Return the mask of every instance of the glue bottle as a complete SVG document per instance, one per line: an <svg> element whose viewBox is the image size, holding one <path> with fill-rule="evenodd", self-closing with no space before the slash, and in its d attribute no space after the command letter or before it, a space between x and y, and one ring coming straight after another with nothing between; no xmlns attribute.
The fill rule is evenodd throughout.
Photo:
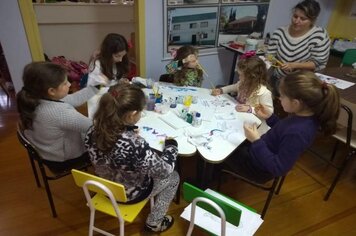
<svg viewBox="0 0 356 236"><path fill-rule="evenodd" d="M193 127L194 126L196 127L201 125L202 123L202 118L200 113L198 112L196 112L195 115L193 123Z"/></svg>

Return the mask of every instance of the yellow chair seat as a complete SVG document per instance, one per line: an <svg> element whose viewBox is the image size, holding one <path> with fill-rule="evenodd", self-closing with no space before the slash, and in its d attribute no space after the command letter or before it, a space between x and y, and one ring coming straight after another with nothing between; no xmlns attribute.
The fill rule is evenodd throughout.
<svg viewBox="0 0 356 236"><path fill-rule="evenodd" d="M146 199L142 201L135 204L124 204L118 203L118 205L122 218L127 222L132 223L139 213L144 207L148 200L149 199ZM115 212L110 200L107 196L100 194L96 194L91 200L96 209L97 210L106 214L110 215L114 217L118 217Z"/></svg>

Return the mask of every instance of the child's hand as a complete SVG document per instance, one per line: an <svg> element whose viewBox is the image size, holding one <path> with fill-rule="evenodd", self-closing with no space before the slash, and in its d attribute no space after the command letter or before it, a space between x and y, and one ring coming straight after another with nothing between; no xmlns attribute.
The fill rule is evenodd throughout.
<svg viewBox="0 0 356 236"><path fill-rule="evenodd" d="M248 105L244 104L238 104L235 106L235 110L239 112L247 112L252 108Z"/></svg>
<svg viewBox="0 0 356 236"><path fill-rule="evenodd" d="M211 95L216 96L222 94L223 92L221 88L214 88L216 89L212 89L211 94Z"/></svg>
<svg viewBox="0 0 356 236"><path fill-rule="evenodd" d="M272 114L265 106L260 104L261 105L256 106L255 108L255 112L256 116L262 119L268 119Z"/></svg>
<svg viewBox="0 0 356 236"><path fill-rule="evenodd" d="M254 123L252 124L248 123L244 123L244 131L246 139L250 141L251 142L253 142L261 138L260 137L260 136L257 129L257 125Z"/></svg>

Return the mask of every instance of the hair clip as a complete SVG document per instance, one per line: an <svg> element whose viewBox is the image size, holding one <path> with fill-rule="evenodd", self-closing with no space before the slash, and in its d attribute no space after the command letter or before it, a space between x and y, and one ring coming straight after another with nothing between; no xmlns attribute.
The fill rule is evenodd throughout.
<svg viewBox="0 0 356 236"><path fill-rule="evenodd" d="M244 53L240 56L240 59L246 59L252 57L256 55L256 52L254 51L248 51Z"/></svg>
<svg viewBox="0 0 356 236"><path fill-rule="evenodd" d="M116 98L120 95L119 94L116 90L113 90L109 92L111 95L112 96L115 98Z"/></svg>
<svg viewBox="0 0 356 236"><path fill-rule="evenodd" d="M323 89L327 89L328 88L328 84L324 81L322 83L322 87Z"/></svg>

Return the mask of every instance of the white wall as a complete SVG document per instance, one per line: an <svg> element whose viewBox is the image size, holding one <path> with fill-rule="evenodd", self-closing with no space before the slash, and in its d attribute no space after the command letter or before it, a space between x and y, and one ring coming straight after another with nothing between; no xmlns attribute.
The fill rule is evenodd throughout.
<svg viewBox="0 0 356 236"><path fill-rule="evenodd" d="M300 1L290 0L271 0L267 18L265 30L265 34L269 32L272 32L278 28L278 27L287 25L291 22L292 8ZM326 28L335 4L335 0L319 0L320 8L321 6L321 11L319 16L316 22L316 25Z"/></svg>
<svg viewBox="0 0 356 236"><path fill-rule="evenodd" d="M145 14L146 16L146 76L153 78L158 79L160 75L165 73L165 66L170 60L163 60L163 5L162 1L145 0L146 4ZM233 55L230 51L220 48L207 55L200 55L200 63L206 68L210 80L213 80L214 85L228 83ZM281 26L290 24L291 13L291 9L297 4L297 0L271 0L266 23L266 28L265 32L271 32ZM321 12L316 24L325 27L326 27L334 6L334 0L319 0L321 7ZM203 87L210 87L210 84L206 79L203 84Z"/></svg>
<svg viewBox="0 0 356 236"><path fill-rule="evenodd" d="M0 42L1 42L9 69L15 89L15 91L19 91L23 87L22 78L22 74L24 66L32 61L32 59L23 24L18 4L18 2L13 0L0 0L0 20L1 24L0 31Z"/></svg>
<svg viewBox="0 0 356 236"><path fill-rule="evenodd" d="M112 4L89 4L67 3L50 3L46 4L34 4L34 8L39 28L43 48L44 52L51 58L55 56L64 56L68 59L87 62L94 51L99 48L102 41L108 33L119 33L129 40L134 29L135 24L134 17L134 7L130 5Z"/></svg>
<svg viewBox="0 0 356 236"><path fill-rule="evenodd" d="M166 73L165 69L165 65L169 63L169 59L163 60L163 5L162 1L157 1L145 0L146 2L145 6L146 24L146 76L158 80L160 75ZM216 49L208 55L200 55L199 60L206 70L209 76L209 80L211 80L214 85L227 83L229 76L233 54L224 49ZM211 84L206 78L203 82L203 87L211 87Z"/></svg>

